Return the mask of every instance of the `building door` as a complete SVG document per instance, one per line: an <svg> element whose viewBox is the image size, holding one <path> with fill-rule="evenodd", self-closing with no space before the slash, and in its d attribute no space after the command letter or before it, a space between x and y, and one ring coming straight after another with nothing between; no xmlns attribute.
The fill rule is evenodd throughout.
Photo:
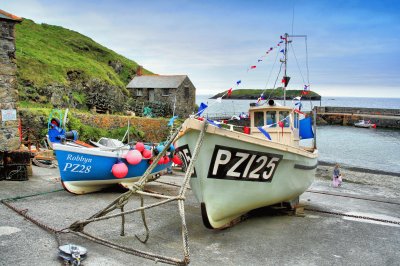
<svg viewBox="0 0 400 266"><path fill-rule="evenodd" d="M154 89L153 88L149 88L148 91L148 98L149 102L153 102L154 100Z"/></svg>

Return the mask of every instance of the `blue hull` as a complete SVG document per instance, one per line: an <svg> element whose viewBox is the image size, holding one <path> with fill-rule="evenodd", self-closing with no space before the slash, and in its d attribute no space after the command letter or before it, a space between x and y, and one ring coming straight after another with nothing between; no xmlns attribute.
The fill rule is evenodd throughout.
<svg viewBox="0 0 400 266"><path fill-rule="evenodd" d="M61 180L65 188L71 192L78 194L84 194L80 191L70 191L72 190L76 190L76 187L91 187L90 191L95 191L105 187L105 186L118 183L134 182L141 177L150 165L149 160L143 159L138 165L130 165L125 159L121 159L128 167L128 173L126 177L122 178L117 178L112 174L111 170L113 166L117 161L118 157L127 152L127 151L114 152L88 148L71 147L60 144L52 146L55 151L57 160L58 162ZM169 168L172 164L170 161L169 163L156 166L152 173L154 174L165 171ZM75 189L69 189L68 184L72 184ZM85 189L86 193L89 189Z"/></svg>

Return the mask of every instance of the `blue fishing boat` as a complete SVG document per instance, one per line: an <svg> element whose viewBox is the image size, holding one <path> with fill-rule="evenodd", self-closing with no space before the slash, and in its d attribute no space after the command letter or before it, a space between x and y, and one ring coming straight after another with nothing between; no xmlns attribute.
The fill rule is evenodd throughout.
<svg viewBox="0 0 400 266"><path fill-rule="evenodd" d="M48 122L48 140L50 147L54 150L58 163L61 179L61 183L66 190L74 194L83 194L98 191L111 185L118 184L128 188L143 175L152 162L154 157L165 147L161 144L146 145L138 141L133 146L133 142L129 145L114 139L102 138L97 142L92 142L88 144L78 140L78 132L73 130L71 131L65 131L65 124L68 110L62 119L62 111L56 110L50 114ZM152 178L154 179L167 172L167 169L171 167L173 157L174 147L170 146L165 156L162 157L152 172ZM129 131L129 123L128 128L123 140Z"/></svg>
<svg viewBox="0 0 400 266"><path fill-rule="evenodd" d="M130 150L125 147L124 149L108 149L97 147L86 147L73 142L65 144L57 143L52 144L58 162L62 185L68 191L75 194L83 194L98 191L114 184L118 184L127 187L139 179L151 164L151 158L142 158L138 164L133 165L128 162L126 158ZM168 167L171 167L171 159L167 162L156 166L152 173L155 178L165 173ZM124 177L119 177L115 175L112 170L115 164L117 166L121 164L125 165L128 171Z"/></svg>

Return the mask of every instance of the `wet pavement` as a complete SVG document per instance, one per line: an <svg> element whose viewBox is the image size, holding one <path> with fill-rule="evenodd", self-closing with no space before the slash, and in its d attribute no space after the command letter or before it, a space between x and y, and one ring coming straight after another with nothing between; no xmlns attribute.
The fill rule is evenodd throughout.
<svg viewBox="0 0 400 266"><path fill-rule="evenodd" d="M301 202L305 207L304 215L296 216L289 212L268 208L253 212L243 221L230 228L223 230L209 230L202 225L200 206L189 189L185 203L186 221L188 229L191 265L398 265L400 257L400 200L394 196L388 197L376 186L347 183L340 189L331 188L329 181L317 179L308 191L301 196ZM27 181L0 181L0 198L4 199L18 196L35 195L10 202L13 206L26 212L30 217L52 228L59 229L65 228L77 220L85 219L102 209L123 192L121 189L109 189L98 193L76 196L64 191L59 181L58 169L50 169L33 167L34 175ZM135 233L143 239L145 232L141 216L137 213L126 216L125 236L120 236L121 220L119 218L93 223L85 227L86 231L100 237L129 247L170 257L183 258L182 242L180 220L176 201L162 206L151 209L146 212L147 223L150 230L150 238L145 245L135 239ZM58 259L57 243L54 236L16 213L4 205L0 203L0 265L62 265L62 261ZM75 243L88 249L87 259L83 261L83 265L152 265L156 262L119 251L71 234L62 234L61 244ZM165 194L176 194L179 188L170 184L179 184L183 174L176 171L174 175L164 176L148 185L147 189ZM140 206L139 197L134 195L125 210ZM152 197L145 197L145 203L152 203L158 200Z"/></svg>

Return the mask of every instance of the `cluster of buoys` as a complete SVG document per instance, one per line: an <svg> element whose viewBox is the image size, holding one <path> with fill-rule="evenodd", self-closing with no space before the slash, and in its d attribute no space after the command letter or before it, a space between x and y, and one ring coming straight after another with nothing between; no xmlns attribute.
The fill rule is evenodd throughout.
<svg viewBox="0 0 400 266"><path fill-rule="evenodd" d="M152 157L157 155L164 150L165 146L160 144L152 148L149 146L143 145L145 144L141 142L137 142L134 147L132 147L124 157L128 163L132 165L136 165L140 163L143 158L148 160L150 164L153 162ZM171 144L166 155L160 158L157 165L168 164L172 160L173 164L182 165L181 159L174 153L175 149L174 145ZM115 163L112 168L112 174L117 178L124 178L128 173L128 167L119 157Z"/></svg>

